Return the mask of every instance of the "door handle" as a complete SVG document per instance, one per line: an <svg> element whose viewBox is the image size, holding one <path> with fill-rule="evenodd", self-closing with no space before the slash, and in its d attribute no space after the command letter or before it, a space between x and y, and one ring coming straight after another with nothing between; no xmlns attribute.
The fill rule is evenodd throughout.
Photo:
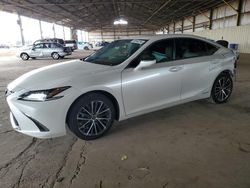
<svg viewBox="0 0 250 188"><path fill-rule="evenodd" d="M181 70L183 68L180 66L176 67L172 67L168 70L171 72L177 72Z"/></svg>

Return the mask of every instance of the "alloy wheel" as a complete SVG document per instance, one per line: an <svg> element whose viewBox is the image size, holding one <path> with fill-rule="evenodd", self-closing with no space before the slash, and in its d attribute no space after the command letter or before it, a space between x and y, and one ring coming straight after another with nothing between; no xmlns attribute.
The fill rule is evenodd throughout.
<svg viewBox="0 0 250 188"><path fill-rule="evenodd" d="M224 76L220 78L217 82L215 86L215 90L213 91L215 91L214 95L216 99L220 102L222 102L228 99L231 94L232 90L232 79L231 81L230 77L229 77Z"/></svg>
<svg viewBox="0 0 250 188"><path fill-rule="evenodd" d="M52 59L59 59L59 54L57 53L53 53L52 57L54 58Z"/></svg>
<svg viewBox="0 0 250 188"><path fill-rule="evenodd" d="M77 114L77 118L78 128L81 133L86 136L97 136L102 134L108 127L109 123L110 123L112 114L110 109L103 101L99 101L95 100L96 101L92 101L86 105L81 107L81 108Z"/></svg>

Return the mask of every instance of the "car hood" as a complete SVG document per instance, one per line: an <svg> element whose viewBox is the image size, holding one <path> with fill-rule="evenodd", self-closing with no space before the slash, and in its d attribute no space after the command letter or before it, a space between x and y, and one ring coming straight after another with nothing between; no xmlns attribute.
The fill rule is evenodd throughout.
<svg viewBox="0 0 250 188"><path fill-rule="evenodd" d="M108 71L109 70L113 68L110 66L101 65L92 63L85 62L80 60L72 60L74 61L63 62L65 63L60 63L48 66L33 70L21 76L12 82L8 85L8 90L15 91L24 89L29 90L45 89L49 89L54 87L65 86L69 84L74 84L73 80L83 78L84 76L88 76L91 74L95 76L100 72Z"/></svg>
<svg viewBox="0 0 250 188"><path fill-rule="evenodd" d="M20 49L21 51L25 50L29 50L32 49L33 45L27 45L29 46L25 46Z"/></svg>

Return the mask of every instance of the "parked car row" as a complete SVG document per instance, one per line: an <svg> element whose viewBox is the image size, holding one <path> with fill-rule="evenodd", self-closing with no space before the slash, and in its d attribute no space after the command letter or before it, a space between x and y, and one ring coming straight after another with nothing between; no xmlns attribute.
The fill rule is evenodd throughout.
<svg viewBox="0 0 250 188"><path fill-rule="evenodd" d="M54 59L59 59L72 54L72 53L71 49L60 44L55 42L42 42L29 46L27 46L19 50L16 55L22 59L23 60L27 60L30 58L34 59L44 57L51 57Z"/></svg>
<svg viewBox="0 0 250 188"><path fill-rule="evenodd" d="M36 40L33 44L33 45L23 47L15 54L23 60L27 60L31 58L33 59L47 57L51 57L54 59L59 59L72 54L73 51L77 49L82 49L87 50L94 49L92 44L88 42L78 42L75 40L65 40L58 38L48 38L44 39ZM103 41L95 43L96 49L100 49L100 48L109 44L108 42Z"/></svg>

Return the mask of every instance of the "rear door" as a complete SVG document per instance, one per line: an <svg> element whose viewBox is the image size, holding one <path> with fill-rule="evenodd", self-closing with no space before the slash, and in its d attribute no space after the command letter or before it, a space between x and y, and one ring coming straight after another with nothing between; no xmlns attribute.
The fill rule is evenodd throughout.
<svg viewBox="0 0 250 188"><path fill-rule="evenodd" d="M217 49L216 47L213 47L208 43L202 40L191 38L175 38L176 50L176 63L182 65L184 69L182 73L181 99L186 101L209 97L210 90L211 86L210 73L211 62L213 62L215 57L213 54Z"/></svg>
<svg viewBox="0 0 250 188"><path fill-rule="evenodd" d="M43 52L44 57L50 57L51 55L51 43L44 43L44 47Z"/></svg>

